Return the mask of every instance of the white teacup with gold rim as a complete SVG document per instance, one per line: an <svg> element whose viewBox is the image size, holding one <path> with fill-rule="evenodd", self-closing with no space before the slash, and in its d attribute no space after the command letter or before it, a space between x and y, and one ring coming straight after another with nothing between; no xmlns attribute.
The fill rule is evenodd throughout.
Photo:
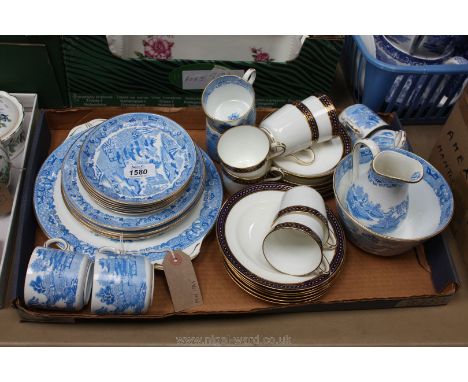
<svg viewBox="0 0 468 382"><path fill-rule="evenodd" d="M255 126L246 125L232 128L222 134L218 142L218 155L222 166L227 172L236 177L247 179L261 178L269 172L271 165L270 159L278 155L282 152L281 145L271 145L270 141L265 133Z"/></svg>
<svg viewBox="0 0 468 382"><path fill-rule="evenodd" d="M289 155L310 148L312 142L324 142L330 140L334 136L338 135L339 127L338 117L334 106L329 97L323 95L319 96L311 96L300 102L285 105L276 111L269 115L260 123L260 127L268 132L275 141L284 144L285 150L283 156Z"/></svg>

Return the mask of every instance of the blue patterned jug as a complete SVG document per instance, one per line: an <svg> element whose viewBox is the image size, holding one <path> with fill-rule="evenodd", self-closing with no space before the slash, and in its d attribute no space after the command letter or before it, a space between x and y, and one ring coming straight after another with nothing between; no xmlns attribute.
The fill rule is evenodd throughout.
<svg viewBox="0 0 468 382"><path fill-rule="evenodd" d="M407 215L409 202L408 193L408 185L419 182L423 177L423 167L420 162L405 155L401 151L389 150L380 151L378 145L370 139L361 139L355 144L353 154L353 163L352 182L346 196L346 204L349 211L361 224L380 234L386 234L396 229ZM361 146L365 146L370 150L361 150ZM370 166L368 163L371 158Z"/></svg>

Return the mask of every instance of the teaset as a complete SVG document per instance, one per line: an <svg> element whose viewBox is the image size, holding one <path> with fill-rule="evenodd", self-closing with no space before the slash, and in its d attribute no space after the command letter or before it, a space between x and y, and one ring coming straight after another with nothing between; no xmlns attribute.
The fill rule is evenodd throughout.
<svg viewBox="0 0 468 382"><path fill-rule="evenodd" d="M44 163L37 176L34 194L34 206L38 222L45 234L53 240L34 250L29 263L24 289L25 304L31 308L81 310L91 299L90 310L96 314L141 314L148 311L153 300L154 269L162 269L162 262L167 251L181 250L193 259L199 254L202 242L214 225L226 272L241 289L255 297L277 304L305 303L318 299L333 286L342 269L346 255L344 227L348 240L368 253L385 256L400 254L437 234L447 226L453 213L453 197L447 182L433 166L412 152L404 131L394 129L369 108L360 104L349 106L339 114L328 96L315 95L287 105L268 115L256 126L255 90L256 71L249 68L242 77L232 75L217 77L205 87L201 102L206 118L206 139L208 155L194 143L183 127L166 117L148 113L129 113L75 127ZM333 197L336 201L337 217L324 200ZM231 196L223 203L223 186ZM220 175L212 160L220 163Z"/></svg>

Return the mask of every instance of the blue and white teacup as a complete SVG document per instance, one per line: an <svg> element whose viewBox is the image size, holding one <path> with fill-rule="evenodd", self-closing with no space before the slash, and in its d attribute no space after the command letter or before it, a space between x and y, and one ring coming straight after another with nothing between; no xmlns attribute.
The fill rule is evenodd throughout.
<svg viewBox="0 0 468 382"><path fill-rule="evenodd" d="M138 255L122 254L118 250L107 247L100 248L95 258L95 268L93 280L93 290L91 302L91 312L98 314L142 314L147 312L152 303L154 283L154 272L153 267L146 257Z"/></svg>
<svg viewBox="0 0 468 382"><path fill-rule="evenodd" d="M255 95L253 84L256 77L256 73L255 69L248 69L242 78L234 75L226 75L218 77L211 81L204 89L202 96L201 104L210 125L221 132L231 127L242 125L254 125L256 120Z"/></svg>
<svg viewBox="0 0 468 382"><path fill-rule="evenodd" d="M397 131L388 129L382 129L373 133L369 138L377 144L380 150L393 149L400 149L409 150L409 144L408 144L406 132L402 130Z"/></svg>
<svg viewBox="0 0 468 382"><path fill-rule="evenodd" d="M367 106L363 104L354 104L344 109L339 116L339 120L348 135L351 139L353 145L360 139L366 138L374 132L389 125L376 113Z"/></svg>
<svg viewBox="0 0 468 382"><path fill-rule="evenodd" d="M10 180L10 172L11 164L8 152L6 148L0 143L0 184L8 185Z"/></svg>
<svg viewBox="0 0 468 382"><path fill-rule="evenodd" d="M27 269L24 290L24 297L25 303L28 307L33 308L57 310L78 311L82 309L89 301L91 292L93 265L88 256L84 254L75 252L61 239L51 239L46 241L43 247L36 247L33 251ZM51 244L56 244L61 249L49 248Z"/></svg>

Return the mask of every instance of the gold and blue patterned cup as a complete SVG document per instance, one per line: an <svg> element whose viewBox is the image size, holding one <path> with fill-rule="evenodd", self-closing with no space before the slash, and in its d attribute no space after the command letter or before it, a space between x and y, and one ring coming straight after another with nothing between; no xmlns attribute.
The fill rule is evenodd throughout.
<svg viewBox="0 0 468 382"><path fill-rule="evenodd" d="M76 311L81 310L89 301L91 293L93 265L88 256L84 254L75 252L70 248L66 242L61 239L51 239L46 241L43 247L36 247L33 251L27 269L24 288L24 298L26 306L37 309ZM55 243L59 249L49 247Z"/></svg>
<svg viewBox="0 0 468 382"><path fill-rule="evenodd" d="M93 291L91 301L91 311L96 314L103 315L142 314L147 312L152 303L154 283L154 268L145 256L126 254L114 248L108 247L101 247L95 257L95 269L93 279Z"/></svg>

